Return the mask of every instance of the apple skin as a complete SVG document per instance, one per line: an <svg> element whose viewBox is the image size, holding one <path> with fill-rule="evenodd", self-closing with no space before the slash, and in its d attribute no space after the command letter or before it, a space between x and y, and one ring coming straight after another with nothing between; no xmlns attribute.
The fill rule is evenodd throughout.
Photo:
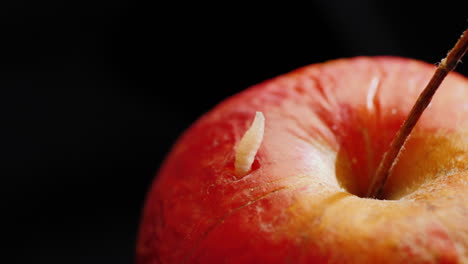
<svg viewBox="0 0 468 264"><path fill-rule="evenodd" d="M170 263L468 263L468 115L468 79L455 73L449 75L420 119L401 156L384 191L385 200L362 198L381 158L418 96L435 70L435 66L410 59L387 57L357 57L308 66L254 86L224 101L200 119L182 135L165 161L151 189L144 209L137 247L137 264ZM234 170L235 147L251 123L256 111L264 112L266 123L264 137L250 173L241 178L236 177Z"/></svg>

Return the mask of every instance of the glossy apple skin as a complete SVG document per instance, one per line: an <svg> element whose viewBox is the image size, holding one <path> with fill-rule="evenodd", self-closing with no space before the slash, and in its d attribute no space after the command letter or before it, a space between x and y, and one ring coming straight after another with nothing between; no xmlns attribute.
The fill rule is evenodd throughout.
<svg viewBox="0 0 468 264"><path fill-rule="evenodd" d="M387 57L368 58L358 57L308 66L252 87L226 100L196 122L176 143L163 165L152 187L145 206L137 247L137 264L170 263L468 263L468 96L468 79L456 74L449 75L418 123L396 166L385 192L386 201L362 198L381 157L421 91L434 71L436 66L408 59ZM256 111L262 111L266 119L265 135L251 172L239 180L234 172L235 147L251 123Z"/></svg>

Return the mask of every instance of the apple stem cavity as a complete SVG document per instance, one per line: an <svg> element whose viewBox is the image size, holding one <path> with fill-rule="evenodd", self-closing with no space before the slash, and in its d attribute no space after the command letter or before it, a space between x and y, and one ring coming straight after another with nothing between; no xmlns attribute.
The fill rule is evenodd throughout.
<svg viewBox="0 0 468 264"><path fill-rule="evenodd" d="M468 49L468 30L465 31L454 46L449 52L445 58L441 61L432 77L423 91L422 91L396 136L393 140L388 151L383 156L382 160L381 160L367 192L367 198L383 199L383 191L386 183L391 173L392 169L398 160L398 156L402 149L407 139L423 112L427 107L436 91L444 79L457 65Z"/></svg>
<svg viewBox="0 0 468 264"><path fill-rule="evenodd" d="M264 136L265 118L262 112L256 112L255 117L250 127L245 133L236 148L235 153L235 173L237 178L239 179L245 176L251 169L256 155L259 149Z"/></svg>

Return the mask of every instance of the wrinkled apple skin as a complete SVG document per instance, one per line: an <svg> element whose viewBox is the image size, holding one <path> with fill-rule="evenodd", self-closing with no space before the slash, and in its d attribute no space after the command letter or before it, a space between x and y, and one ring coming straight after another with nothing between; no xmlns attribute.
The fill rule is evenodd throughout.
<svg viewBox="0 0 468 264"><path fill-rule="evenodd" d="M419 121L402 154L385 189L385 200L362 198L379 161L419 94L435 70L435 66L409 59L385 57L370 58L358 57L308 66L252 87L226 100L196 122L178 141L164 163L152 187L145 207L137 245L137 264L170 263L468 263L468 111L468 79L456 74L450 74ZM238 180L234 171L235 147L251 123L256 111L264 112L266 120L265 134L250 173Z"/></svg>

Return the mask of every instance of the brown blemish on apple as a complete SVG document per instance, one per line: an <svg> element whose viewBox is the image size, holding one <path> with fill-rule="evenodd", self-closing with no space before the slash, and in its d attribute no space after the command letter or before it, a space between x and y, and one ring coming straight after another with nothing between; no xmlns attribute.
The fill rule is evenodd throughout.
<svg viewBox="0 0 468 264"><path fill-rule="evenodd" d="M265 118L262 112L257 112L251 126L246 132L240 141L235 151L235 173L237 178L241 178L247 174L251 169L257 153L260 147L261 143L263 139L265 122Z"/></svg>

